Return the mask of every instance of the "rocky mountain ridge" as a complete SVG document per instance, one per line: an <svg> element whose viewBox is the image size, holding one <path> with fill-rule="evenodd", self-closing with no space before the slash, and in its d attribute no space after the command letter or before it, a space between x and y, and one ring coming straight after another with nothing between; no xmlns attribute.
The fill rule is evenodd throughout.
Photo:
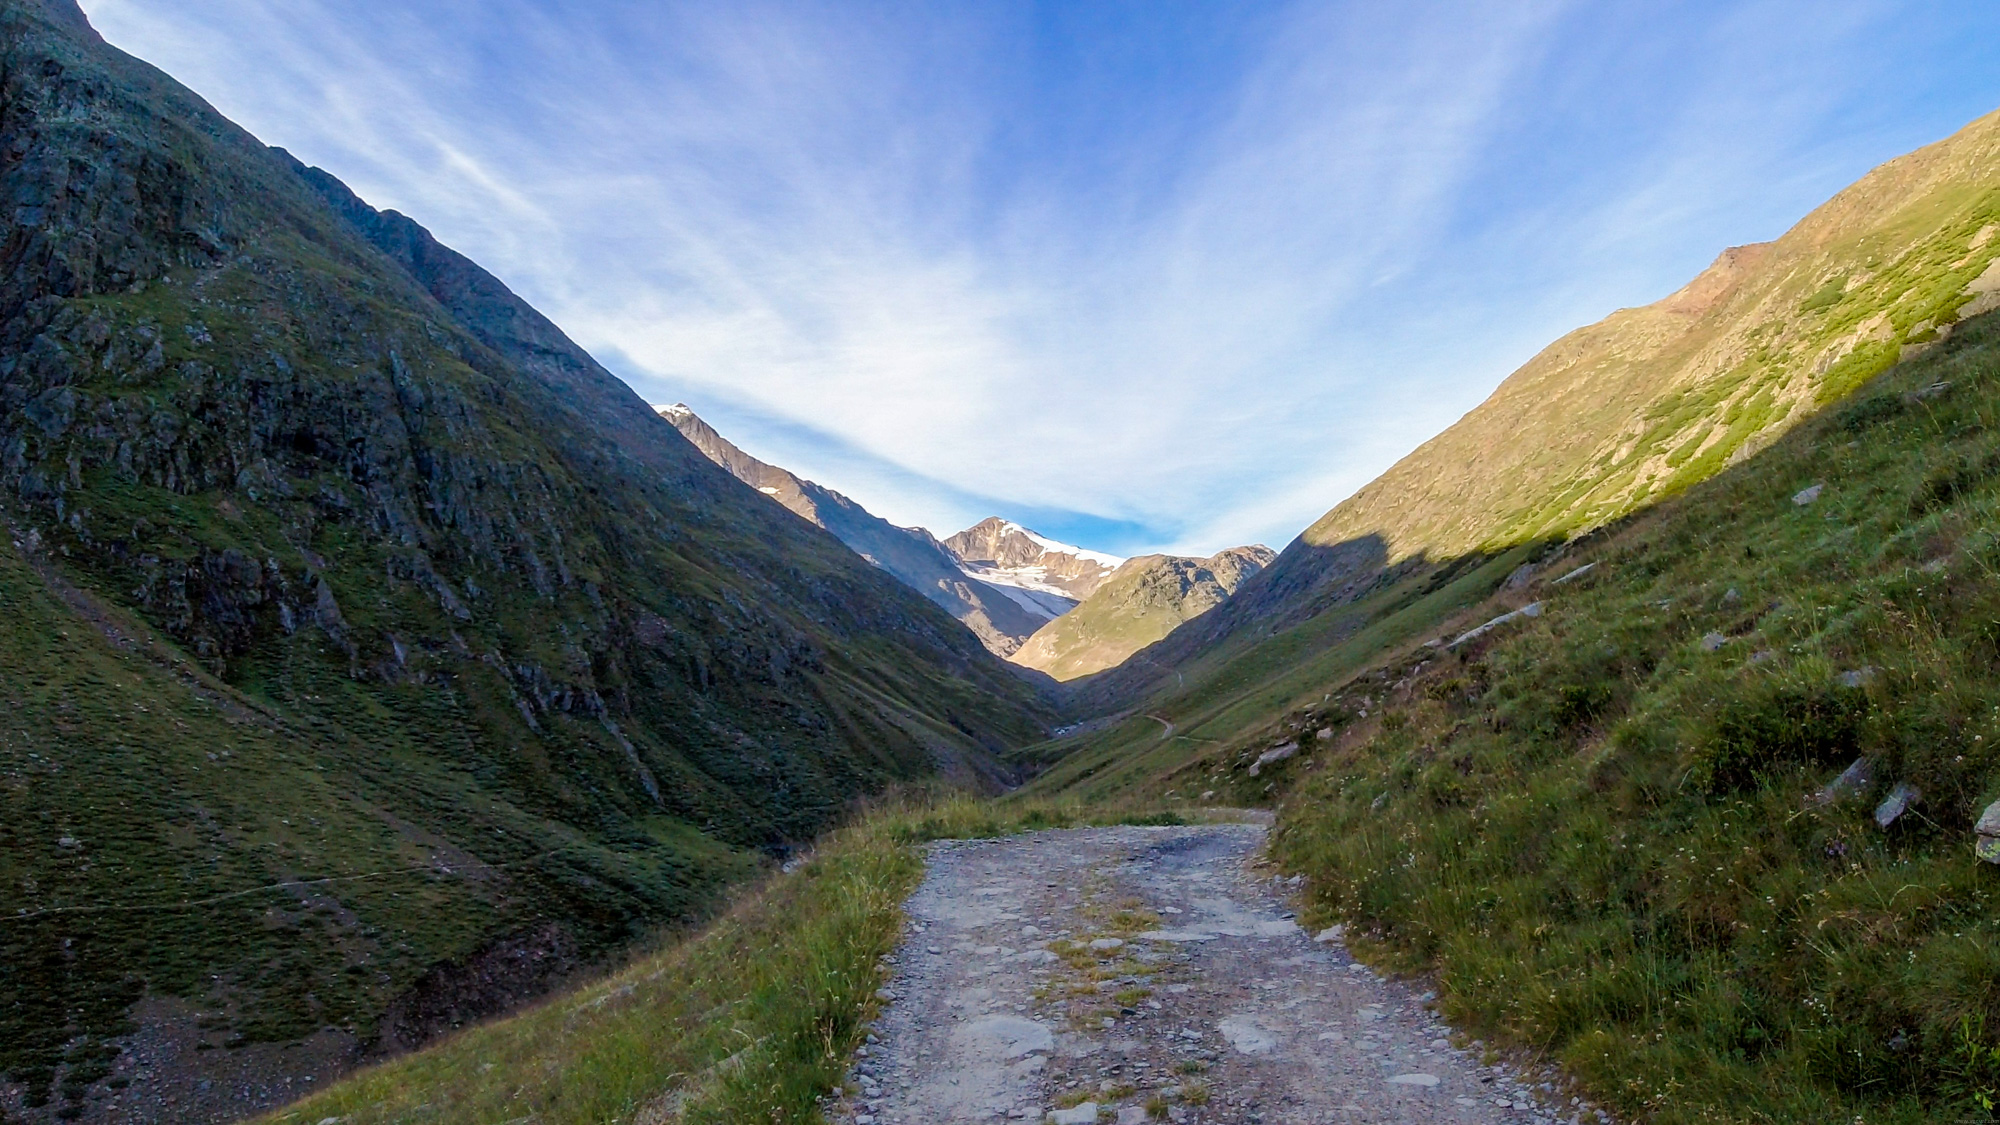
<svg viewBox="0 0 2000 1125"><path fill-rule="evenodd" d="M941 542L968 573L986 582L1007 588L1025 607L1043 606L1048 620L1064 614L1097 589L1126 559L1054 541L1011 521L989 517Z"/></svg>
<svg viewBox="0 0 2000 1125"><path fill-rule="evenodd" d="M700 451L741 480L804 519L827 530L856 553L920 593L965 625L989 650L1000 656L1009 656L1048 619L1041 611L1024 607L1013 592L996 589L961 569L959 561L923 528L901 528L878 517L844 495L751 456L725 438L683 403L654 408Z"/></svg>

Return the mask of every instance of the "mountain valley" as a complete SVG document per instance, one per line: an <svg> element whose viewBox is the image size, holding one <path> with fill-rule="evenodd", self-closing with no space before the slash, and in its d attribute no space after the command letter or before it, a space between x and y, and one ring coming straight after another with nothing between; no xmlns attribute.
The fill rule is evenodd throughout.
<svg viewBox="0 0 2000 1125"><path fill-rule="evenodd" d="M890 573L956 617L993 652L1063 682L1109 668L1229 598L1246 578L1270 563L1275 554L1263 546L1233 548L1206 559L1151 555L1129 560L1057 542L1010 521L992 516L940 542L923 528L900 528L870 513L845 496L748 455L712 428L683 403L654 408L710 459L798 516L828 530L863 558Z"/></svg>
<svg viewBox="0 0 2000 1125"><path fill-rule="evenodd" d="M2000 1103L2000 398L2000 112L1873 170L1771 242L1732 247L1672 295L1565 334L1500 383L1484 402L1273 550L1121 557L1059 542L997 515L940 540L744 451L683 404L652 406L503 283L415 222L243 131L169 76L105 43L73 0L0 0L0 176L13 216L0 265L0 1125L259 1121L271 1125L692 1125L926 1122L1625 1121L1656 1125L1991 1122Z"/></svg>

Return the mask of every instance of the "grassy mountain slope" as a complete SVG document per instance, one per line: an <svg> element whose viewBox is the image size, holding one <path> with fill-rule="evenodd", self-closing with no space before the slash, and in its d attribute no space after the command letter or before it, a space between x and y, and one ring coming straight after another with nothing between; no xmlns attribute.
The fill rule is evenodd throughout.
<svg viewBox="0 0 2000 1125"><path fill-rule="evenodd" d="M163 75L101 43L70 0L8 1L0 9L0 175L16 219L0 249L0 477L9 544L0 550L0 641L10 719L0 740L0 1112L37 1121L61 1112L112 1121L148 1096L186 1120L266 1104L307 1072L322 1078L371 1050L392 1050L528 996L659 924L697 916L766 849L812 835L857 794L941 768L976 775L995 749L1036 735L1045 720L1021 678L933 606L724 473L500 283L399 215L374 213L333 181L256 142Z"/></svg>
<svg viewBox="0 0 2000 1125"><path fill-rule="evenodd" d="M1774 243L1732 248L1688 286L1650 307L1624 310L1556 342L1504 382L1484 404L1312 525L1301 539L1325 546L1381 533L1393 558L1421 552L1439 558L1593 526L1698 482L1884 370L1903 352L1948 334L1954 321L2000 303L2000 150L2000 114L1995 112L1942 141L1883 165L1806 217Z"/></svg>
<svg viewBox="0 0 2000 1125"><path fill-rule="evenodd" d="M1127 560L1072 611L1044 625L1010 658L1016 663L1048 673L1059 681L1071 680L1119 664L1134 653L1160 640L1186 621L1210 611L1233 594L1243 581L1270 563L1276 554L1263 546L1232 548L1207 559L1152 555Z"/></svg>
<svg viewBox="0 0 2000 1125"><path fill-rule="evenodd" d="M822 839L792 870L774 875L717 921L638 959L630 966L533 1010L467 1031L349 1078L257 1120L275 1125L313 1125L332 1117L348 1125L421 1121L452 1125L529 1120L557 1125L779 1122L822 1122L821 1099L837 1087L882 1003L876 989L889 983L884 955L894 950L903 928L903 900L922 878L926 841L989 838L1031 830L1101 824L1178 824L1185 819L1154 806L1108 808L925 792L922 787L873 804L854 822Z"/></svg>
<svg viewBox="0 0 2000 1125"><path fill-rule="evenodd" d="M1044 618L1028 613L1005 594L963 573L953 556L924 529L898 527L876 516L845 496L746 454L686 407L663 407L661 413L697 448L733 475L803 518L829 531L848 547L920 593L965 625L995 655L1008 656L1043 624Z"/></svg>
<svg viewBox="0 0 2000 1125"><path fill-rule="evenodd" d="M1359 602L1405 580L1427 582L1447 569L1597 526L1715 474L1898 360L1950 333L1954 322L2000 303L2000 115L1995 113L1943 141L1879 167L1803 220L1775 243L1729 250L1695 281L1654 306L1621 311L1554 344L1504 382L1486 402L1315 523L1227 603L1128 663L1077 685L1078 707L1100 713L1136 706L1162 688L1216 677L1246 684L1290 672L1281 652L1350 634L1376 615Z"/></svg>
<svg viewBox="0 0 2000 1125"><path fill-rule="evenodd" d="M1795 396L1782 424L1709 464L1710 479L1575 493L1605 507L1572 504L1570 477L1508 512L1513 482L1465 446L1422 479L1364 489L1211 617L1238 616L1197 647L1182 629L1137 660L1177 652L1185 686L1126 698L1137 706L1027 755L1049 767L1032 789L1090 798L1279 802L1278 857L1307 878L1314 924L1342 921L1373 958L1433 975L1446 1010L1478 1033L1560 1062L1601 1102L1648 1121L1990 1121L2000 1096L2000 937L1992 926L1993 870L1975 857L1973 825L2000 793L1995 513L2000 510L2000 326L1995 315L1992 117L1942 145L1887 166L1800 226L1821 245L1852 238L1838 291L1800 265L1763 308L1797 299L1788 328L1767 334L1803 351L1818 316L1891 326L1864 368L1816 360L1784 377ZM1603 385L1552 376L1495 395L1521 426L1546 413L1592 419L1597 399L1647 375L1639 362ZM1704 300L1721 309L1796 247L1793 236L1737 260ZM1504 451L1507 428L1477 413L1420 456L1438 458L1484 426ZM1726 395L1676 422L1719 439L1734 408ZM1473 626L1534 603L1541 611L1454 646ZM1893 367L1856 391L1857 372Z"/></svg>
<svg viewBox="0 0 2000 1125"><path fill-rule="evenodd" d="M1405 573L1264 647L1273 663L1236 682L1223 675L1076 739L1030 790L1093 799L1279 803L1276 856L1307 879L1310 924L1345 923L1360 948L1385 965L1432 975L1447 1013L1476 1033L1561 1063L1598 1101L1650 1122L1989 1121L2000 1096L2000 933L1993 925L1994 869L1975 858L1973 825L2000 793L2000 540L2000 317L1984 316L1714 479L1589 536ZM1455 646L1449 642L1483 622L1536 602L1542 611ZM1885 829L1877 811L1904 784L1919 797ZM1835 783L1858 760L1866 778L1847 790Z"/></svg>
<svg viewBox="0 0 2000 1125"><path fill-rule="evenodd" d="M1284 792L1277 854L1309 877L1316 922L1344 921L1390 963L1434 973L1445 1008L1474 1027L1558 1059L1601 1099L1647 1121L1989 1121L2000 1094L2000 933L1994 917L1995 870L1975 857L1973 825L2000 793L2000 549L2000 324L1989 316L1724 475L1573 549L1546 578L1595 563L1582 577L1505 594L1484 613L1539 599L1545 610L1450 651L1401 652L1182 775L1182 788ZM1885 828L1876 818L1902 785L1920 796ZM1247 775L1265 748L1296 741L1299 755ZM1845 791L1835 782L1858 761L1867 777Z"/></svg>

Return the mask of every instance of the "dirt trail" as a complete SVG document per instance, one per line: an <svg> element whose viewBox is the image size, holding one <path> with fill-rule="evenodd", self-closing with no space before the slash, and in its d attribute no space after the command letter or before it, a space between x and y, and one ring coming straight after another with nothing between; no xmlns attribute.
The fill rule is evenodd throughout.
<svg viewBox="0 0 2000 1125"><path fill-rule="evenodd" d="M1571 1121L1580 1111L1536 1104L1526 1084L1452 1046L1420 996L1355 964L1338 941L1316 942L1295 924L1282 896L1291 887L1254 868L1266 831L1255 823L1190 827L1082 829L934 845L926 880L908 903L909 927L893 963L888 1005L830 1118L854 1125L946 1125L991 1121L1253 1123Z"/></svg>

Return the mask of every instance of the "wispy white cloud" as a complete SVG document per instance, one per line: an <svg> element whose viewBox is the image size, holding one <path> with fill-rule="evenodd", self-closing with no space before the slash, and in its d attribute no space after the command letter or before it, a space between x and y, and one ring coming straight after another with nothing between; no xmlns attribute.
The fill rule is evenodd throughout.
<svg viewBox="0 0 2000 1125"><path fill-rule="evenodd" d="M493 270L656 401L673 396L741 422L737 441L903 521L948 530L998 507L1043 513L1071 538L1094 524L1120 549L1206 550L1255 538L1278 543L1470 406L1543 341L1614 306L1663 295L1727 241L1754 237L1980 97L2000 97L2000 74L1968 66L1951 99L1908 94L1900 114L1879 109L1887 74L1841 63L1881 49L1880 28L1912 24L1907 6L1753 0L1639 15L1554 0L1270 5L1177 42L1154 6L1080 10L974 5L533 3L529 0L84 1L106 36L177 75L254 132L341 176L374 204L402 209ZM1869 129L1839 130L1873 96Z"/></svg>

